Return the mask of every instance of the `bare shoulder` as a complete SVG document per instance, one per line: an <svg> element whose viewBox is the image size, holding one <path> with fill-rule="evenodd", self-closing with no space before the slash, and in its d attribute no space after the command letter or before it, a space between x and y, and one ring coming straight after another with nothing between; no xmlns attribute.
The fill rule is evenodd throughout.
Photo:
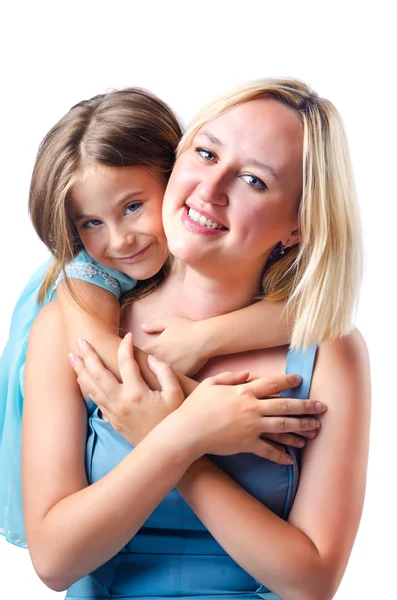
<svg viewBox="0 0 397 600"><path fill-rule="evenodd" d="M327 340L319 345L313 377L312 394L315 397L326 395L328 400L333 397L337 403L340 395L330 392L339 390L343 388L344 392L343 397L347 393L359 402L369 402L370 396L370 371L368 350L364 338L358 329L353 329L350 334L333 340Z"/></svg>

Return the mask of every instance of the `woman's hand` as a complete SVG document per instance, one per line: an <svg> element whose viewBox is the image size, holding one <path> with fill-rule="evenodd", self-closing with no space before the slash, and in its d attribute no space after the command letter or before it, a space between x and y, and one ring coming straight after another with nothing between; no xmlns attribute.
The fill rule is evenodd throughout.
<svg viewBox="0 0 397 600"><path fill-rule="evenodd" d="M206 343L205 328L202 321L194 321L186 318L174 317L169 318L159 318L151 320L149 324L141 326L144 332L151 334L160 334L149 343L142 348L146 352L172 365L174 369L188 376L193 376L204 366L211 356L206 351Z"/></svg>
<svg viewBox="0 0 397 600"><path fill-rule="evenodd" d="M122 382L118 381L110 371L106 369L94 349L84 340L79 340L79 351L81 358L75 355L69 355L70 361L78 377L78 382L84 396L88 394L100 409L103 415L121 435L135 447L153 428L168 415L181 405L184 399L183 393L177 378L171 366L157 360L154 356L149 356L148 361L149 367L157 377L161 387L161 391L154 391L150 389L142 378L139 368L134 358L133 337L129 332L121 342L118 354L118 361Z"/></svg>
<svg viewBox="0 0 397 600"><path fill-rule="evenodd" d="M290 415L311 415L324 412L327 408L324 404L315 401L274 397L282 391L300 385L301 379L298 375L281 375L271 379L265 378L238 384L236 377L243 377L244 373L222 373L203 381L174 414L189 423L189 433L192 441L196 442L198 456L206 453L228 455L243 452L248 452L281 464L293 464L292 460L283 448L267 441L263 436L276 438L281 432L303 432L317 429L320 424L318 420L310 416L306 418L295 418Z"/></svg>
<svg viewBox="0 0 397 600"><path fill-rule="evenodd" d="M183 394L173 369L168 365L150 357L149 364L161 384L161 391L152 391L143 380L133 356L133 340L131 334L127 334L121 344L119 354L119 365L122 378L122 384L104 367L96 353L87 342L80 346L81 358L73 356L72 364L78 376L78 381L84 394L89 394L115 429L135 446L164 418L173 413L181 426L182 436L189 432L189 445L195 445L195 453L232 454L242 452L250 452L278 463L291 464L291 460L283 447L273 445L269 440L280 442L292 432L303 434L317 430L320 421L312 417L297 418L290 415L312 415L324 412L326 407L315 401L272 397L282 391L299 385L301 378L295 375L283 375L270 379L263 379L247 382L248 372L224 373L204 380L183 403Z"/></svg>

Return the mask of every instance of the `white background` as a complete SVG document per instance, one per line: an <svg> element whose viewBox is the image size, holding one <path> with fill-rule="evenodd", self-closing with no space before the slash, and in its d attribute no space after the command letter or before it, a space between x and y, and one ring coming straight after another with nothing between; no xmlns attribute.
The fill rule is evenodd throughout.
<svg viewBox="0 0 397 600"><path fill-rule="evenodd" d="M195 1L87 2L70 0L53 2L9 2L9 8L1 8L1 95L0 191L1 203L0 232L1 289L0 350L5 345L12 307L29 275L47 254L33 232L27 213L28 185L37 147L47 130L76 102L109 89L134 85L148 88L169 103L186 123L201 105L230 85L263 76L290 76L302 79L337 105L345 122L351 149L365 235L365 276L357 322L366 339L370 351L373 387L373 411L367 495L359 534L343 581L336 596L337 600L396 598L395 582L396 490L395 430L397 398L395 376L396 302L393 293L396 268L393 250L397 217L396 190L397 155L396 150L396 49L391 2L283 1ZM39 596L42 600L64 596L48 590L37 578L29 562L28 552L7 544L2 537L0 541L1 598L12 600Z"/></svg>

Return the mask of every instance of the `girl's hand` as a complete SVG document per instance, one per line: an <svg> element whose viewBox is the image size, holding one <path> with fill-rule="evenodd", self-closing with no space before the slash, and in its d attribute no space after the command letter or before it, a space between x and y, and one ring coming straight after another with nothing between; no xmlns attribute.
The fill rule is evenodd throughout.
<svg viewBox="0 0 397 600"><path fill-rule="evenodd" d="M150 334L161 334L151 342L142 348L146 352L172 365L174 369L188 376L192 376L198 372L206 363L210 357L206 350L206 342L205 329L202 321L194 321L186 318L172 317L170 318L160 318L154 319L148 324L141 326L143 331Z"/></svg>
<svg viewBox="0 0 397 600"><path fill-rule="evenodd" d="M247 377L249 373L223 373L203 381L172 416L182 419L184 429L189 431L191 443L196 446L197 456L208 453L226 455L244 452L254 453L259 456L280 464L292 464L292 460L282 447L276 446L264 438L287 432L304 432L318 429L320 422L313 417L303 418L295 418L290 415L312 415L324 412L327 407L314 401L273 397L282 391L299 385L301 378L296 375L282 375L269 379L265 378L238 384L236 377Z"/></svg>
<svg viewBox="0 0 397 600"><path fill-rule="evenodd" d="M75 355L69 355L70 361L78 377L78 382L84 396L88 394L100 409L103 415L122 436L133 445L137 445L154 427L168 415L180 406L184 399L183 393L175 373L171 367L152 356L148 358L149 367L157 377L161 387L161 391L154 391L150 389L142 378L139 368L134 358L134 350L132 333L128 333L121 342L118 354L118 362L122 383L118 381L110 371L106 369L94 349L85 340L79 340L79 351L81 358Z"/></svg>

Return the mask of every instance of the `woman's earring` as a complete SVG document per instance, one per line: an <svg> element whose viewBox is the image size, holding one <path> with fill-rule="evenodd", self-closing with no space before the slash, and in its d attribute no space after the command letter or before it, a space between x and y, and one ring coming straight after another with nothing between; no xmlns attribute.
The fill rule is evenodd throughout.
<svg viewBox="0 0 397 600"><path fill-rule="evenodd" d="M284 246L281 241L280 243L281 247L280 251L280 255L284 255L285 254L285 250L288 245L288 244L290 240L289 238Z"/></svg>

